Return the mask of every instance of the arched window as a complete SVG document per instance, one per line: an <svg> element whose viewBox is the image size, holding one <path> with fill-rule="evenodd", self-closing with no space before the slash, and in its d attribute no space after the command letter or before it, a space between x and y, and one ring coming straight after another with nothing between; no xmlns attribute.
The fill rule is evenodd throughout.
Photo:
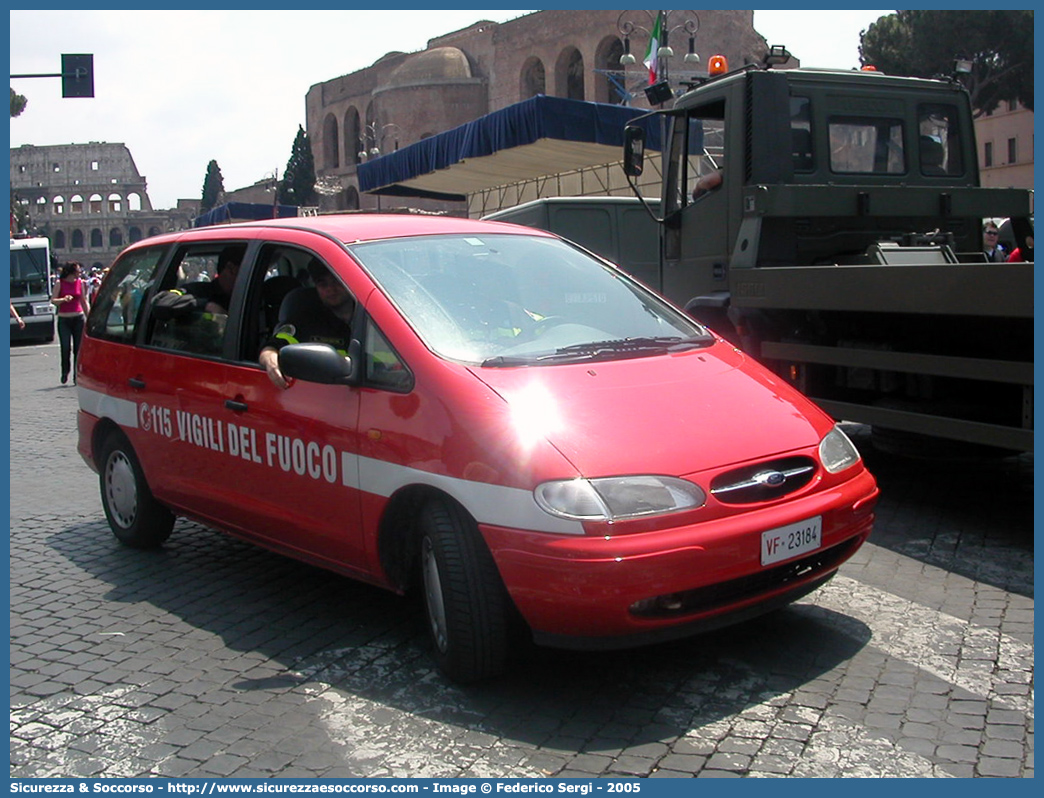
<svg viewBox="0 0 1044 798"><path fill-rule="evenodd" d="M122 208L122 196L116 193L111 193L108 197L108 208L110 213L120 213Z"/></svg>
<svg viewBox="0 0 1044 798"><path fill-rule="evenodd" d="M127 195L127 206L129 211L140 211L142 208L140 195L136 193L131 193Z"/></svg>
<svg viewBox="0 0 1044 798"><path fill-rule="evenodd" d="M142 235L141 230L138 226L133 226L129 228L128 235L129 243L134 243L142 239Z"/></svg>
<svg viewBox="0 0 1044 798"><path fill-rule="evenodd" d="M618 104L626 104L627 96L627 91L624 80L624 69L620 62L620 58L623 54L623 45L620 39L614 36L609 36L602 40L596 49L595 64L598 71L595 83L595 102Z"/></svg>
<svg viewBox="0 0 1044 798"><path fill-rule="evenodd" d="M73 213L83 213L83 205L84 201L82 195L77 194L72 196L70 203L70 211Z"/></svg>
<svg viewBox="0 0 1044 798"><path fill-rule="evenodd" d="M75 229L72 233L71 240L71 249L76 250L80 250L84 249L84 236L83 231L79 229Z"/></svg>
<svg viewBox="0 0 1044 798"><path fill-rule="evenodd" d="M91 229L90 238L90 248L103 248L103 238L102 231L98 228Z"/></svg>
<svg viewBox="0 0 1044 798"><path fill-rule="evenodd" d="M65 234L63 230L56 230L54 234L53 244L55 249L65 249Z"/></svg>
<svg viewBox="0 0 1044 798"><path fill-rule="evenodd" d="M149 227L149 236L155 236L160 234L161 230L155 226Z"/></svg>
<svg viewBox="0 0 1044 798"><path fill-rule="evenodd" d="M359 113L355 107L350 107L345 115L344 124L345 158L346 164L355 165L359 163L359 153L362 149L363 145L361 138L361 127Z"/></svg>
<svg viewBox="0 0 1044 798"><path fill-rule="evenodd" d="M65 209L65 200L63 196L59 195L53 198L52 203L52 212L56 215L60 215L64 213Z"/></svg>
<svg viewBox="0 0 1044 798"><path fill-rule="evenodd" d="M323 124L323 159L324 163L327 168L339 168L340 164L339 153L339 141L337 121L333 114L327 114Z"/></svg>
<svg viewBox="0 0 1044 798"><path fill-rule="evenodd" d="M93 214L102 212L102 198L100 194L91 194L89 201L89 212Z"/></svg>
<svg viewBox="0 0 1044 798"><path fill-rule="evenodd" d="M115 227L110 230L109 237L109 247L119 247L123 245L123 237L121 229L117 227Z"/></svg>
<svg viewBox="0 0 1044 798"><path fill-rule="evenodd" d="M567 47L560 55L556 64L555 77L555 95L569 99L584 100L584 67L583 56L576 47Z"/></svg>
<svg viewBox="0 0 1044 798"><path fill-rule="evenodd" d="M545 69L542 61L535 56L529 58L523 65L520 77L520 100L525 100L538 95L546 95L546 80Z"/></svg>

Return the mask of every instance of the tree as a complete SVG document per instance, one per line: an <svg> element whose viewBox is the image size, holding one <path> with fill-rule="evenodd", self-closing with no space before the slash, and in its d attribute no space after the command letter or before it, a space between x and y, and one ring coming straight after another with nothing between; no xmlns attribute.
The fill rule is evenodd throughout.
<svg viewBox="0 0 1044 798"><path fill-rule="evenodd" d="M24 111L28 101L26 97L15 92L15 90L11 87L10 104L10 114L11 118L17 117Z"/></svg>
<svg viewBox="0 0 1044 798"><path fill-rule="evenodd" d="M962 79L969 92L977 116L991 112L1003 101L1016 100L1033 110L1033 10L976 11L908 10L881 17L860 35L860 60L863 65L872 65L885 73L926 77L948 76L952 74L954 61L957 57L973 60L972 72Z"/></svg>
<svg viewBox="0 0 1044 798"><path fill-rule="evenodd" d="M210 210L217 205L224 191L223 179L220 168L215 159L211 160L208 165L203 187L201 201L200 212L203 213Z"/></svg>
<svg viewBox="0 0 1044 798"><path fill-rule="evenodd" d="M300 125L292 146L292 152L284 173L283 180L279 183L278 201L282 204L299 206L316 204L316 196L314 188L316 181L313 155L308 137L302 126Z"/></svg>

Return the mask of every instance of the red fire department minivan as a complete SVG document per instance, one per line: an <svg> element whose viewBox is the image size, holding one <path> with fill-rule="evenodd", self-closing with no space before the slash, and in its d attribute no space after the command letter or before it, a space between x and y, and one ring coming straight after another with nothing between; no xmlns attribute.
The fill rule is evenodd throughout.
<svg viewBox="0 0 1044 798"><path fill-rule="evenodd" d="M463 682L497 674L509 660L513 625L523 623L538 644L607 649L645 644L739 621L793 601L826 582L869 536L878 491L852 443L825 413L757 363L609 264L549 233L507 224L427 216L358 214L219 226L148 238L127 248L112 266L89 315L78 363L79 452L100 477L102 506L116 538L133 547L158 547L170 536L175 516L189 517L279 552L396 591L423 590L436 660L447 675ZM280 347L270 369L258 362L262 348Z"/></svg>

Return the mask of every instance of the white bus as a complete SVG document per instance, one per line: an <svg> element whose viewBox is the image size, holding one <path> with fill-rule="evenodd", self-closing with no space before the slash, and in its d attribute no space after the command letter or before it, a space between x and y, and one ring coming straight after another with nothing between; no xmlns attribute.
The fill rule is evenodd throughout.
<svg viewBox="0 0 1044 798"><path fill-rule="evenodd" d="M55 309L51 302L52 274L48 239L40 237L28 238L11 238L10 301L25 323L25 329L20 328L14 316L10 317L10 333L12 341L36 339L50 341L54 339L54 327Z"/></svg>

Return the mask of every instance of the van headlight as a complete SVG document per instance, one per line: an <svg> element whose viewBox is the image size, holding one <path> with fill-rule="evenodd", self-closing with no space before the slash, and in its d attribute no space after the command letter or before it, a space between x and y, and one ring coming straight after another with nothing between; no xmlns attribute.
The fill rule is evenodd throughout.
<svg viewBox="0 0 1044 798"><path fill-rule="evenodd" d="M839 427L835 427L824 437L819 446L819 456L824 468L830 473L837 473L850 467L859 462L861 456L855 446L844 432Z"/></svg>
<svg viewBox="0 0 1044 798"><path fill-rule="evenodd" d="M580 478L547 482L538 486L534 492L538 506L552 515L582 521L613 521L664 514L697 508L703 505L706 497L704 491L694 483L674 477L640 475L591 479Z"/></svg>

